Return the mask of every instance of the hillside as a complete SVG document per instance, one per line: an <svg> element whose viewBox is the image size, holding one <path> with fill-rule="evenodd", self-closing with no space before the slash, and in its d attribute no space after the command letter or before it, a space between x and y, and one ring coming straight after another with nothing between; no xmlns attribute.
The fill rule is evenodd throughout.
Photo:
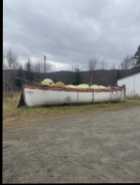
<svg viewBox="0 0 140 185"><path fill-rule="evenodd" d="M140 65L139 67L127 70L98 70L94 71L93 78L95 84L108 85L115 85L117 82L117 80L126 76L128 76L135 73L140 72ZM54 80L55 82L58 81L62 81L66 84L70 84L74 83L76 77L76 73L75 72L67 71L59 71L57 72L52 72L44 74L42 73L32 73L32 76L33 82L39 82L45 78L50 78ZM8 86L14 86L15 90L16 88L16 80L18 77L19 71L17 70L3 70L3 87L5 88ZM81 71L80 74L80 82L83 83L89 83L89 72L87 71ZM22 74L24 81L24 83L27 83L26 79L25 81L27 75L27 71L23 71Z"/></svg>

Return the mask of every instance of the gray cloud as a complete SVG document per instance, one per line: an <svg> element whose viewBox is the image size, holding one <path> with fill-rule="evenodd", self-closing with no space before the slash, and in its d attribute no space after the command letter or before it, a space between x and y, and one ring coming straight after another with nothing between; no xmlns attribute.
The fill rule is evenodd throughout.
<svg viewBox="0 0 140 185"><path fill-rule="evenodd" d="M140 29L140 2L137 0L69 0L26 0L22 1L16 0L4 0L4 49L13 48L19 55L26 56L30 55L33 56L39 56L46 54L50 60L56 61L69 64L79 64L82 66L87 65L89 58L96 57L106 61L108 65L119 64L126 55L134 53L140 43L140 35L139 37Z"/></svg>

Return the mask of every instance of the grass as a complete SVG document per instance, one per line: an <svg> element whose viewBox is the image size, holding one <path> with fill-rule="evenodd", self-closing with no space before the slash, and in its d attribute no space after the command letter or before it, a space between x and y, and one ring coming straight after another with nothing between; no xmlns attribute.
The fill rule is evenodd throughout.
<svg viewBox="0 0 140 185"><path fill-rule="evenodd" d="M12 97L4 97L3 100L3 119L5 124L12 124L13 122L26 121L30 121L43 118L47 119L50 117L57 118L63 116L71 115L80 113L84 113L86 116L86 112L105 111L116 111L122 109L131 107L136 106L140 106L140 98L136 97L132 99L127 99L123 102L119 102L113 103L110 102L104 103L88 104L84 105L74 105L56 106L46 107L42 107L26 108L28 107L17 108L18 100L19 102L20 95L21 94L17 93Z"/></svg>

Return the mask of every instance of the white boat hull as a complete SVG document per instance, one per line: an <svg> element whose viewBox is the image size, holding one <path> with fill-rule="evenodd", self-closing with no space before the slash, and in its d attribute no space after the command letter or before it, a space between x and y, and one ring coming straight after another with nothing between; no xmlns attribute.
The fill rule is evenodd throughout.
<svg viewBox="0 0 140 185"><path fill-rule="evenodd" d="M25 86L23 90L23 96L25 105L30 107L35 106L52 105L71 104L90 103L98 102L113 101L121 101L125 99L125 90L126 89L122 88L116 90L104 91L103 90L97 91L88 91L90 92L83 90L76 90L70 89L72 90L60 89L56 89L44 88L46 89L36 87L26 86Z"/></svg>

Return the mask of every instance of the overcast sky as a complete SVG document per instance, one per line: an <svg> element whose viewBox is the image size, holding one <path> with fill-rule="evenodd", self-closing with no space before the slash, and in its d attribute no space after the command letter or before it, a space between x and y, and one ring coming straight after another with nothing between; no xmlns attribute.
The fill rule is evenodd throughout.
<svg viewBox="0 0 140 185"><path fill-rule="evenodd" d="M5 52L7 48L12 48L21 58L30 56L35 59L44 55L45 54L49 62L56 64L57 68L64 69L76 64L77 65L84 69L90 59L95 57L101 60L104 60L108 66L118 65L126 55L133 55L137 49L137 48L140 43L140 0L4 0L4 26L3 30L4 36L3 46Z"/></svg>

